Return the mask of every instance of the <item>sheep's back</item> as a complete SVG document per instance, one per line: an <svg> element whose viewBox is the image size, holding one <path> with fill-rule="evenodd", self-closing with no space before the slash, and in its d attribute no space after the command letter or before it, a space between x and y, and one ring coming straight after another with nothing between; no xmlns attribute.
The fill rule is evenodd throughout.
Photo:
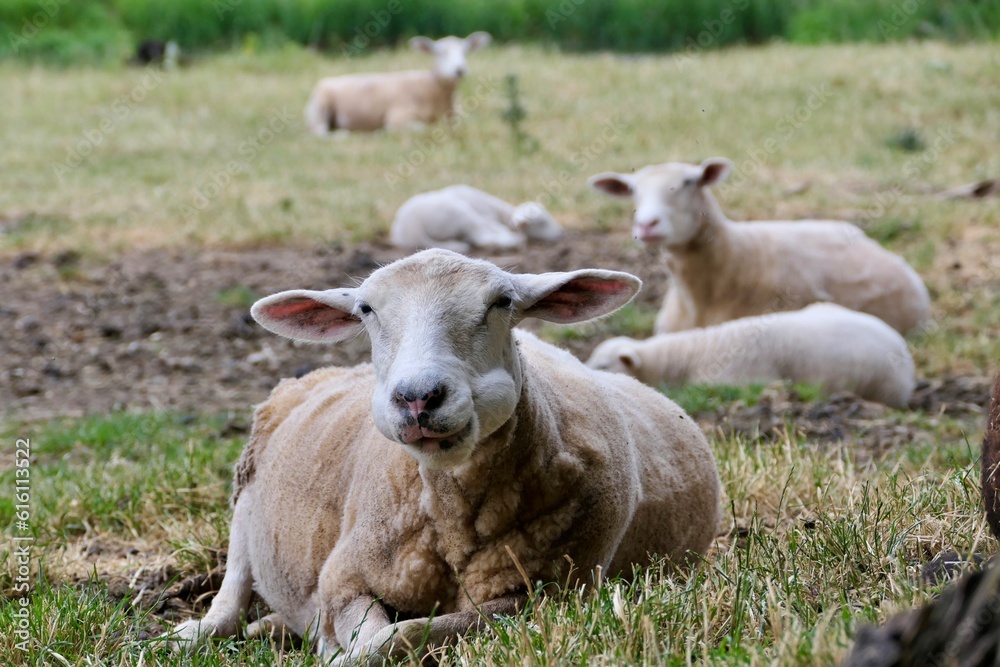
<svg viewBox="0 0 1000 667"><path fill-rule="evenodd" d="M925 320L929 314L929 298L922 280L904 260L865 235L861 229L847 222L806 220L798 222L759 222L735 223L731 226L738 256L750 262L756 257L758 267L740 266L746 275L768 275L772 278L767 283L773 293L768 310L793 310L818 300L832 301L854 310L870 313L885 321L898 331L905 333Z"/></svg>

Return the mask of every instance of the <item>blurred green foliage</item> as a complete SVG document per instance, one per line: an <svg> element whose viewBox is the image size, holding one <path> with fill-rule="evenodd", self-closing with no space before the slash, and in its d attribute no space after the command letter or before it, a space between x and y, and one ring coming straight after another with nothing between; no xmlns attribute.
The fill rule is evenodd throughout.
<svg viewBox="0 0 1000 667"><path fill-rule="evenodd" d="M449 4L424 0L127 0L4 0L0 5L0 56L67 64L122 60L144 39L174 40L187 51L239 48L250 40L266 48L290 43L357 56L370 48L397 44L418 33L436 37L487 29L500 42L515 40L548 43L569 50L607 50L633 52L698 50L778 39L799 43L889 41L923 37L957 40L992 39L1000 35L1000 0L704 0L694 3L683 0L458 0Z"/></svg>

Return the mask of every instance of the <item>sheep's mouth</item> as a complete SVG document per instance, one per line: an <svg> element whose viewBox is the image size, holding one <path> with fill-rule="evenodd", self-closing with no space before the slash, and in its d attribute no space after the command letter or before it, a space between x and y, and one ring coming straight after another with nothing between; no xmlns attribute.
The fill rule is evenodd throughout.
<svg viewBox="0 0 1000 667"><path fill-rule="evenodd" d="M424 454L434 454L442 452L447 452L456 448L463 444L471 429L472 425L471 422L458 430L451 433L443 434L439 435L435 434L429 434L425 431L422 438L404 444L414 448Z"/></svg>
<svg viewBox="0 0 1000 667"><path fill-rule="evenodd" d="M418 449L423 453L428 454L432 454L440 451L445 452L454 448L457 444L453 439L445 438L423 438L410 444Z"/></svg>

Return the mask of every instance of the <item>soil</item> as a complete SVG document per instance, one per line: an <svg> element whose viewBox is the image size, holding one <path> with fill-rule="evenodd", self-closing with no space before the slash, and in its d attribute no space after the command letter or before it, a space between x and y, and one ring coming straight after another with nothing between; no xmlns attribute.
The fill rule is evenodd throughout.
<svg viewBox="0 0 1000 667"><path fill-rule="evenodd" d="M9 335L0 338L0 354L5 362L0 384L0 401L9 419L30 420L130 409L157 409L206 413L245 409L263 400L280 379L323 364L352 365L369 359L370 351L363 337L334 346L303 345L282 339L261 329L248 314L254 298L291 288L325 289L355 283L380 265L402 256L399 250L375 242L349 245L330 245L307 250L280 248L241 250L158 250L128 253L108 263L98 263L68 252L52 255L25 254L0 260L0 282L6 286L0 319ZM647 282L638 300L656 309L667 274L657 251L634 247L627 234L571 233L557 244L533 245L518 254L483 255L515 272L536 272L570 270L590 266L633 271ZM579 356L587 355L597 340L572 340L567 345Z"/></svg>
<svg viewBox="0 0 1000 667"><path fill-rule="evenodd" d="M319 246L311 249L261 248L242 250L156 250L128 253L104 263L69 252L50 255L26 254L0 259L0 280L6 287L0 319L9 335L0 337L0 354L5 361L0 379L0 401L8 418L30 420L132 409L150 409L205 413L245 410L264 399L279 380L322 365L352 365L369 359L370 351L363 337L334 346L304 345L265 332L248 315L253 299L288 288L323 289L353 283L403 253L381 243ZM882 419L885 409L847 395L816 403L803 403L788 389L774 388L752 407L734 403L719 414L700 415L704 427L774 438L790 418L808 436L821 440L839 439L850 433L886 445L913 438L904 426ZM659 250L638 248L625 232L571 231L557 243L531 245L516 254L481 255L515 272L563 271L589 266L630 271L646 282L636 301L647 308L657 309L668 277ZM958 377L922 382L910 406L932 413L981 412L989 396L989 377ZM585 359L603 335L592 328L563 342L577 356ZM525 328L537 328L537 322L527 321Z"/></svg>

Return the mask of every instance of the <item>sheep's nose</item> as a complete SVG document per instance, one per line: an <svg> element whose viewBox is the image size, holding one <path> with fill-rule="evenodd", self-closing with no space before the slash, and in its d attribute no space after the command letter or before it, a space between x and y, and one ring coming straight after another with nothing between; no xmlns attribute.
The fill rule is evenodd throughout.
<svg viewBox="0 0 1000 667"><path fill-rule="evenodd" d="M651 219L637 222L637 225L640 230L644 232L647 232L657 226L660 222L659 218L653 218Z"/></svg>
<svg viewBox="0 0 1000 667"><path fill-rule="evenodd" d="M421 426L425 426L430 418L430 413L440 407L446 398L447 393L444 383L434 383L430 388L416 389L409 387L399 387L394 394L394 399L398 406L411 417Z"/></svg>

